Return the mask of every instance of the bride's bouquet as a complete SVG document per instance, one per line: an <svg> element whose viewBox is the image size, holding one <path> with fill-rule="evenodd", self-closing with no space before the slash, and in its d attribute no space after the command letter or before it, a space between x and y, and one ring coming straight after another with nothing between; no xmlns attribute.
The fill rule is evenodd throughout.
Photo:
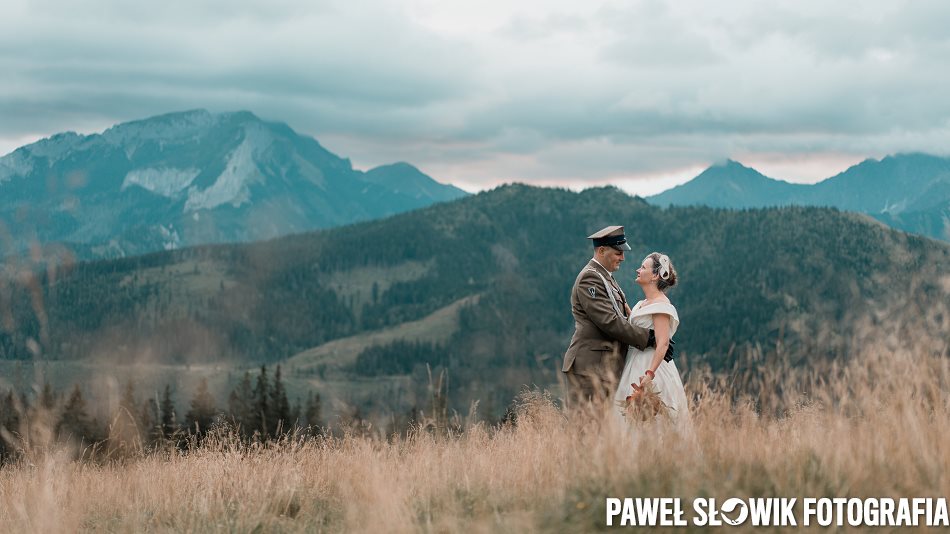
<svg viewBox="0 0 950 534"><path fill-rule="evenodd" d="M631 394L626 397L625 401L618 401L622 414L628 422L644 422L653 420L659 416L664 417L669 417L672 408L662 401L658 391L652 382L645 387L642 387L635 383L631 384L633 390Z"/></svg>

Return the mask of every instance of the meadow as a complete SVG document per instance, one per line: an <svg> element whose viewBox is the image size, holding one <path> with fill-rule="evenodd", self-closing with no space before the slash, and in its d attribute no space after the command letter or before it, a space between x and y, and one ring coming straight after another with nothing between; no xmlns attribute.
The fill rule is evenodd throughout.
<svg viewBox="0 0 950 534"><path fill-rule="evenodd" d="M108 461L72 461L75 451L53 447L25 447L22 458L0 469L0 530L7 532L107 531L112 532L575 532L605 529L606 497L682 497L688 504L694 497L799 497L947 497L950 493L950 369L946 355L946 317L939 316L933 335L868 340L865 350L845 360L826 360L803 367L791 366L781 350L748 350L730 373L714 374L695 366L687 374L695 439L685 439L661 425L620 428L595 409L564 410L552 392L526 389L517 399L512 420L494 425L478 422L477 409L465 416L427 418L407 434L387 436L373 427L351 428L320 436L287 435L278 441L247 444L221 427L201 444L181 449L135 450Z"/></svg>

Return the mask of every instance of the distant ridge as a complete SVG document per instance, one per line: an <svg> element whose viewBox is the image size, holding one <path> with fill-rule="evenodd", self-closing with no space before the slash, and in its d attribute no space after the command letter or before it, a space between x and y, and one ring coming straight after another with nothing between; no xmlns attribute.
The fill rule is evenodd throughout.
<svg viewBox="0 0 950 534"><path fill-rule="evenodd" d="M711 166L689 182L648 198L651 203L662 206L677 205L705 205L710 207L741 208L788 205L794 203L788 200L809 186L793 184L768 177L731 159Z"/></svg>
<svg viewBox="0 0 950 534"><path fill-rule="evenodd" d="M406 162L365 171L354 170L349 160L329 152L313 138L297 134L286 124L262 120L250 112L211 113L201 109L174 113L118 124L99 134L81 135L67 131L18 149L0 159L0 224L13 238L3 244L3 256L21 253L32 245L69 244L80 257L118 257L205 243L251 241L378 218L468 195L454 186L439 183Z"/></svg>
<svg viewBox="0 0 950 534"><path fill-rule="evenodd" d="M791 205L836 207L840 209L865 213L895 228L950 242L950 159L919 153L910 153L885 157L881 160L868 159L835 176L813 185L793 184L767 177L750 168L730 160L710 167L689 182L648 198L649 202L659 206L682 205L700 205L735 209Z"/></svg>

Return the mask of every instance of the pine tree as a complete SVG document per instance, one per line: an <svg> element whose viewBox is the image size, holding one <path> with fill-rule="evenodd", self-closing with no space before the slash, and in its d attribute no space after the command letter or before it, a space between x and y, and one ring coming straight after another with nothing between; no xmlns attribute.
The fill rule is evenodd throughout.
<svg viewBox="0 0 950 534"><path fill-rule="evenodd" d="M133 382L129 381L120 400L118 412L113 417L113 424L111 430L114 435L110 437L116 438L118 446L141 447L142 428L140 424L140 415L138 412L138 405L135 394L135 387Z"/></svg>
<svg viewBox="0 0 950 534"><path fill-rule="evenodd" d="M275 436L280 432L286 432L292 423L289 403L287 398L286 393L281 377L281 366L277 365L275 372L273 385L269 390L271 415L268 419L270 435Z"/></svg>
<svg viewBox="0 0 950 534"><path fill-rule="evenodd" d="M179 426L177 421L175 408L171 396L171 391L170 386L166 384L159 406L160 416L160 426L162 437L166 439L172 438L179 430Z"/></svg>
<svg viewBox="0 0 950 534"><path fill-rule="evenodd" d="M44 381L43 387L40 394L38 405L47 411L52 411L55 407L57 403L56 395L48 381Z"/></svg>
<svg viewBox="0 0 950 534"><path fill-rule="evenodd" d="M299 396L295 398L295 401L291 408L290 413L290 420L293 427L299 428L303 426L302 418L303 410L300 400Z"/></svg>
<svg viewBox="0 0 950 534"><path fill-rule="evenodd" d="M194 397L191 401L189 410L186 415L186 426L189 432L193 433L199 436L203 436L213 423L216 412L214 400L209 391L206 378L202 378Z"/></svg>
<svg viewBox="0 0 950 534"><path fill-rule="evenodd" d="M265 436L268 434L268 417L270 414L270 405L269 392L270 388L267 376L266 366L262 365L253 394L253 407L254 411L253 416L253 428L248 428L249 432L258 431Z"/></svg>
<svg viewBox="0 0 950 534"><path fill-rule="evenodd" d="M317 427L322 426L322 413L321 398L319 394L311 391L308 396L304 415L305 419L305 424L309 427Z"/></svg>
<svg viewBox="0 0 950 534"><path fill-rule="evenodd" d="M137 403L134 383L130 380L127 384L120 401L119 408L128 411L131 417L133 417L136 411Z"/></svg>
<svg viewBox="0 0 950 534"><path fill-rule="evenodd" d="M159 400L157 396L150 397L144 401L141 407L139 415L139 422L142 434L149 443L157 443L161 441L162 437L160 425Z"/></svg>
<svg viewBox="0 0 950 534"><path fill-rule="evenodd" d="M11 389L7 394L0 398L0 428L11 434L20 431L21 413L16 399ZM0 464L14 456L15 446L13 443L9 443L6 439L0 439Z"/></svg>
<svg viewBox="0 0 950 534"><path fill-rule="evenodd" d="M77 383L65 403L56 428L56 433L59 438L88 443L94 442L101 439L100 432L95 427L95 423L89 416L87 404L83 396L81 387Z"/></svg>
<svg viewBox="0 0 950 534"><path fill-rule="evenodd" d="M125 389L122 393L122 397L119 400L119 413L113 418L116 422L118 429L121 433L124 440L140 438L141 428L139 424L139 418L138 401L135 397L135 385L130 379L125 385Z"/></svg>
<svg viewBox="0 0 950 534"><path fill-rule="evenodd" d="M229 407L230 417L233 423L239 427L241 432L246 436L250 436L253 432L254 419L253 414L253 389L249 372L245 372L241 381L230 394L228 403Z"/></svg>

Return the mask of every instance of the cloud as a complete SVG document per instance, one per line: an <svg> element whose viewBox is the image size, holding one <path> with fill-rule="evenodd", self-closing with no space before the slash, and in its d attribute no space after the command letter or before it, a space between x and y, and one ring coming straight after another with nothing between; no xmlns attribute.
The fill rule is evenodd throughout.
<svg viewBox="0 0 950 534"><path fill-rule="evenodd" d="M950 102L940 91L950 83L944 59L950 56L950 5L934 1L903 2L738 1L725 3L696 0L575 2L560 0L457 2L425 0L230 2L166 2L159 6L116 0L85 2L14 0L0 20L0 66L6 78L0 89L0 150L31 136L67 130L95 131L119 121L201 106L216 111L247 109L267 119L283 121L364 168L397 160L410 161L440 179L455 181L476 189L511 180L581 184L620 181L632 188L688 171L726 157L778 163L773 167L792 174L798 161L804 175L775 177L811 179L822 165L829 176L843 169L831 165L898 151L922 150L946 154L950 139Z"/></svg>
<svg viewBox="0 0 950 534"><path fill-rule="evenodd" d="M169 111L168 106L226 108L264 103L288 120L297 115L293 110L338 106L358 118L367 114L422 107L464 95L471 84L467 77L474 60L464 43L451 43L413 26L403 14L383 6L362 7L359 3L338 2L313 11L294 4L275 4L272 11L262 12L259 3L197 5L175 2L152 13L131 2L103 2L94 10L79 9L80 4L45 2L19 9L21 21L13 17L0 24L0 66L14 82L0 90L0 105L11 121L0 122L0 134L15 133L22 126L16 116L33 121L38 109L49 108L52 116L70 108L73 113L123 119ZM333 127L346 128L345 122Z"/></svg>

